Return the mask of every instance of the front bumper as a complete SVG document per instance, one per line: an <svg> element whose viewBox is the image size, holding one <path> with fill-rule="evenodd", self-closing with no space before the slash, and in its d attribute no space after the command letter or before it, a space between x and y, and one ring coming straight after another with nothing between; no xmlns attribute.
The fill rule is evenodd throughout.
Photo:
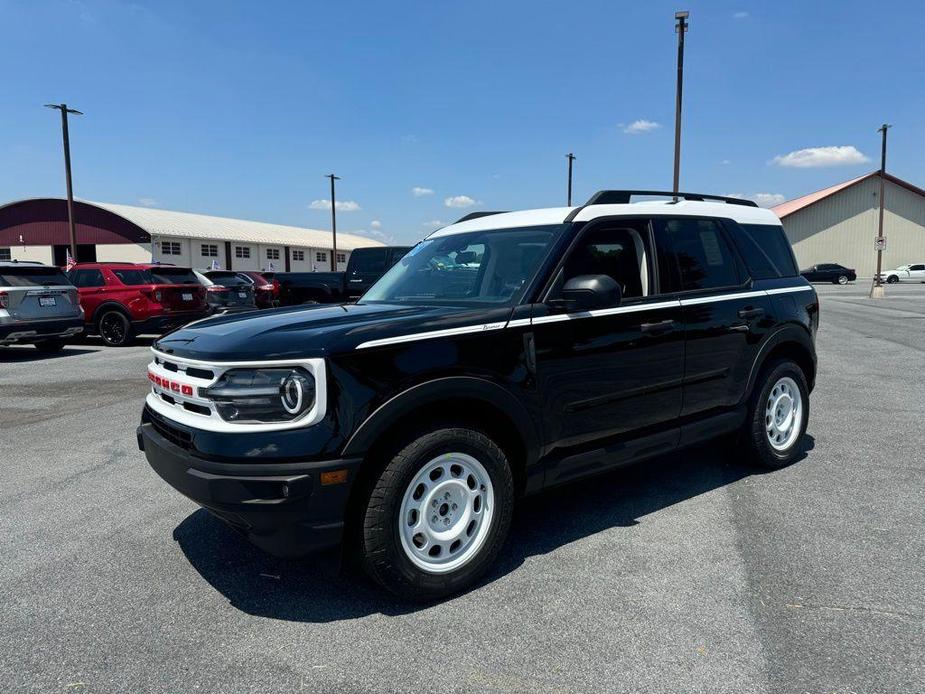
<svg viewBox="0 0 925 694"><path fill-rule="evenodd" d="M154 471L174 488L239 531L261 549L278 556L299 556L337 544L342 540L345 512L350 489L361 459L341 459L316 462L277 463L245 462L218 462L196 457L182 429L171 430L169 423L157 420L158 427L149 418L137 428L138 444ZM347 469L346 482L327 485L321 483L321 473ZM246 435L234 434L241 439L242 457L247 451Z"/></svg>
<svg viewBox="0 0 925 694"><path fill-rule="evenodd" d="M210 314L205 310L200 311L187 311L180 313L165 314L138 321L132 321L133 331L137 334L146 334L159 335L184 325L195 320L207 317Z"/></svg>
<svg viewBox="0 0 925 694"><path fill-rule="evenodd" d="M0 344L31 343L45 339L64 338L75 336L84 330L84 317L80 315L71 318L9 323L0 325Z"/></svg>

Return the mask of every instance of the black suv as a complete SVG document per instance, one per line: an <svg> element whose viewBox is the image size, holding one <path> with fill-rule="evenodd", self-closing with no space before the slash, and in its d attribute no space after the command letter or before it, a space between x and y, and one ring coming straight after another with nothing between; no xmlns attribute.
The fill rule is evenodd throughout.
<svg viewBox="0 0 925 694"><path fill-rule="evenodd" d="M516 497L723 435L739 434L739 455L769 469L787 465L800 455L816 368L817 296L800 274L777 216L742 200L679 193L678 199L631 202L631 191L602 191L583 206L468 217L433 234L403 257L356 304L291 308L203 320L157 340L147 374L151 385L138 432L139 444L159 476L271 553L292 556L344 541L375 579L399 594L423 599L445 596L471 584L491 564L505 540Z"/></svg>

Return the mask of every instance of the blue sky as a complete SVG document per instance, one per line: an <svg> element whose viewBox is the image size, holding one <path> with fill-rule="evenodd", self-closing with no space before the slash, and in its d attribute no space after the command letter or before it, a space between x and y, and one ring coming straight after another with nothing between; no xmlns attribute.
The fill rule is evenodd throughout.
<svg viewBox="0 0 925 694"><path fill-rule="evenodd" d="M791 198L874 169L879 165L879 123L891 122L889 171L918 185L925 185L925 73L916 3L808 2L505 2L354 3L350 2L113 2L102 0L0 0L0 65L4 65L0 134L0 201L64 193L58 116L41 104L65 101L87 114L71 121L76 196L328 229L326 172L341 175L337 197L353 208L338 214L338 228L402 242L418 240L434 226L476 209L512 209L565 204L566 152L576 153L575 199L581 201L600 188L669 188L671 183L676 45L672 14L683 7L692 11L685 63L682 190Z"/></svg>

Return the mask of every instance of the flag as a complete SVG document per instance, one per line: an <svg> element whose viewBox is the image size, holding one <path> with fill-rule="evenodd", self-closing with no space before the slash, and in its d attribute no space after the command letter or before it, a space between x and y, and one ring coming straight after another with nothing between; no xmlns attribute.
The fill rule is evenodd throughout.
<svg viewBox="0 0 925 694"><path fill-rule="evenodd" d="M213 259L211 262L211 265L210 269L213 270L217 270L221 269L217 259Z"/></svg>
<svg viewBox="0 0 925 694"><path fill-rule="evenodd" d="M269 264L268 271L272 272L275 271L275 266L273 262L271 261Z"/></svg>
<svg viewBox="0 0 925 694"><path fill-rule="evenodd" d="M71 255L70 251L68 248L66 258L66 265L65 267L66 271L72 270L76 264L75 259Z"/></svg>

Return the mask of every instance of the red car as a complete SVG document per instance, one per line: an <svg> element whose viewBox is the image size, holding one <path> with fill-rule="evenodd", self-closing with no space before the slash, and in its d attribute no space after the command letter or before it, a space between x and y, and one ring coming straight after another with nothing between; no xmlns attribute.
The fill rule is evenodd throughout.
<svg viewBox="0 0 925 694"><path fill-rule="evenodd" d="M269 308L278 305L280 286L278 281L268 278L259 272L251 271L238 271L237 274L250 282L254 286L255 292L255 300L258 308Z"/></svg>
<svg viewBox="0 0 925 694"><path fill-rule="evenodd" d="M88 332L99 334L107 345L122 346L129 344L136 334L160 334L207 315L206 291L204 287L185 284L162 284L152 276L149 265L138 265L130 263L77 263L66 271L68 279L77 287L81 306L84 310Z"/></svg>

